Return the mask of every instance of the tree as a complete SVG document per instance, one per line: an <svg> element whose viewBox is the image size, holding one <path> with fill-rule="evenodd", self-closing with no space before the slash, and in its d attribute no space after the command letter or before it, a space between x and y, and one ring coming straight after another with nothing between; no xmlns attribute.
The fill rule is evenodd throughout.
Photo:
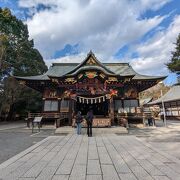
<svg viewBox="0 0 180 180"><path fill-rule="evenodd" d="M172 57L169 63L167 63L167 66L170 71L176 73L178 76L179 78L180 74L180 35L179 33L177 40L175 44L176 45L175 49L176 50L172 52Z"/></svg>
<svg viewBox="0 0 180 180"><path fill-rule="evenodd" d="M40 94L31 90L31 89L26 87L20 86L17 82L11 75L18 76L25 76L38 75L43 73L47 71L47 67L44 62L42 57L38 50L34 48L33 40L29 40L29 35L27 26L23 22L12 15L10 10L8 8L0 9L0 117L2 112L8 112L8 119L12 119L13 112L19 104L23 102L30 107L32 105L27 102L27 97L30 96L32 101L35 105L36 99L40 99ZM25 112L27 107L23 107Z"/></svg>
<svg viewBox="0 0 180 180"><path fill-rule="evenodd" d="M4 39L2 42L4 46L3 49L4 49L4 53L2 57L1 62L2 64L7 63L11 68L12 66L13 75L19 76L26 75L31 75L44 73L47 69L42 57L37 49L34 48L34 45L33 40L29 40L29 36L27 26L22 21L17 19L16 17L12 15L10 10L6 8L2 10L0 7L0 37Z"/></svg>

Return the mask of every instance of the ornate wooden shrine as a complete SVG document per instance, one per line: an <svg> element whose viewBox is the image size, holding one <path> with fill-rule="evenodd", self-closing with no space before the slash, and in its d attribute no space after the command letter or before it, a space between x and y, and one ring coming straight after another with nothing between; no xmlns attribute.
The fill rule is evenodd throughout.
<svg viewBox="0 0 180 180"><path fill-rule="evenodd" d="M26 85L34 89L43 93L43 102L44 100L43 114L51 114L51 115L59 113L61 114L66 113L67 117L67 124L71 125L74 114L78 111L81 111L84 116L90 108L93 110L95 117L104 121L110 121L110 124L115 124L117 114L125 113L128 115L137 114L138 112L139 102L138 93L151 87L164 79L166 77L149 76L137 74L128 63L100 63L92 52L89 52L84 60L80 63L53 63L52 65L46 73L42 75L26 77L16 77L20 82L20 84Z"/></svg>

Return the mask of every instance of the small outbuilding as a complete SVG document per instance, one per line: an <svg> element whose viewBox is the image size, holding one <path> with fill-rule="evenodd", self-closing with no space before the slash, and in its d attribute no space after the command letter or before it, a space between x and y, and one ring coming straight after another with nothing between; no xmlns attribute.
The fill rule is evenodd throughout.
<svg viewBox="0 0 180 180"><path fill-rule="evenodd" d="M161 112L163 112L162 105L164 102L165 111L167 119L179 119L180 121L180 84L176 85L172 86L172 87L168 92L158 99L152 102L148 103L148 105L159 105L161 110Z"/></svg>

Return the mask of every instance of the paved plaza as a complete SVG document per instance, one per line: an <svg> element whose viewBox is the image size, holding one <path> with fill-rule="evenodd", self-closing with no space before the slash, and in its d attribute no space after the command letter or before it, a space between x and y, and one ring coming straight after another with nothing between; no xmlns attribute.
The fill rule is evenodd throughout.
<svg viewBox="0 0 180 180"><path fill-rule="evenodd" d="M132 135L124 135L119 136L114 134L97 135L94 137L89 138L85 135L80 135L70 134L66 136L50 136L34 145L17 155L1 164L0 167L0 179L7 180L13 180L17 179L24 180L90 180L134 180L138 179L147 180L153 179L158 180L165 180L169 179L178 180L180 179L180 163L179 159L155 148L148 143Z"/></svg>
<svg viewBox="0 0 180 180"><path fill-rule="evenodd" d="M33 135L31 129L27 129L25 123L21 122L20 123L16 122L17 123L11 123L1 124L0 122L0 164L5 161L17 154L21 152L34 144L49 136L54 134L54 131L49 129L48 130L44 130L39 133L34 133Z"/></svg>

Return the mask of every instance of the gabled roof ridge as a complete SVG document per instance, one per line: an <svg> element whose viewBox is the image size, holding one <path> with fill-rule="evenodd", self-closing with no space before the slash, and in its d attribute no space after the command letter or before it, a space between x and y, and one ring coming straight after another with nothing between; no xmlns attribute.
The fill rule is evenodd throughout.
<svg viewBox="0 0 180 180"><path fill-rule="evenodd" d="M96 57L92 51L90 51L87 55L87 57L81 62L71 71L66 74L68 74L72 73L78 69L82 66L83 66L83 64L87 62L90 57L91 55L93 59L103 68L110 73L114 74L114 72L113 72L105 66L104 67L103 63L100 62Z"/></svg>
<svg viewBox="0 0 180 180"><path fill-rule="evenodd" d="M72 63L68 62L66 63L62 62L64 63L52 63L52 66L57 66L70 65L78 65L80 63Z"/></svg>
<svg viewBox="0 0 180 180"><path fill-rule="evenodd" d="M122 65L129 65L129 63L125 62L105 62L101 64L103 64L108 65L106 64L113 65L117 65L115 64Z"/></svg>
<svg viewBox="0 0 180 180"><path fill-rule="evenodd" d="M70 65L77 65L81 64L77 62L78 63L76 63L72 62L74 63L68 62L67 63L65 62L60 63L62 62L55 63L57 62L53 63L52 62L52 66L57 66ZM107 62L102 62L101 64L105 65L109 65L113 66L118 65L128 65L129 67L129 63L121 62L122 63L116 62L109 63Z"/></svg>

